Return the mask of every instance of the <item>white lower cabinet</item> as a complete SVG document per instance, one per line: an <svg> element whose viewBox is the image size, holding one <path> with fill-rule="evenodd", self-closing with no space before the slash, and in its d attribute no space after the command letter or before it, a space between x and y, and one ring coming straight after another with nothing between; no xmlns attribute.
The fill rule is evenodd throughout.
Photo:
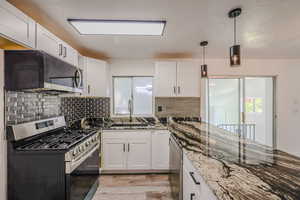
<svg viewBox="0 0 300 200"><path fill-rule="evenodd" d="M102 146L103 162L102 169L106 170L169 170L169 136L170 135L168 131L158 131L158 132L150 130L118 131L113 131L109 130L102 133Z"/></svg>
<svg viewBox="0 0 300 200"><path fill-rule="evenodd" d="M201 189L200 185L196 184L195 183L192 179L191 176L190 172L185 168L183 168L183 200L200 200L201 198Z"/></svg>
<svg viewBox="0 0 300 200"><path fill-rule="evenodd" d="M198 173L192 164L184 154L183 156L183 200L217 200L217 198L210 189L208 185L206 183Z"/></svg>
<svg viewBox="0 0 300 200"><path fill-rule="evenodd" d="M154 131L152 134L152 169L161 170L168 170L169 168L169 150L170 152L169 145L169 141L170 135L169 131L165 130L157 130L159 131Z"/></svg>
<svg viewBox="0 0 300 200"><path fill-rule="evenodd" d="M106 138L108 139L103 139L103 155L105 160L104 161L104 168L107 169L126 169L126 154L125 150L126 140L121 138Z"/></svg>
<svg viewBox="0 0 300 200"><path fill-rule="evenodd" d="M136 169L141 170L141 169L146 170L151 169L151 137L150 133L146 133L147 135L135 137L129 137L127 147L127 153L128 151L127 158L127 169L132 170Z"/></svg>
<svg viewBox="0 0 300 200"><path fill-rule="evenodd" d="M102 137L103 143L102 141L103 149L102 147L103 153L103 170L146 170L151 169L151 131L104 131Z"/></svg>

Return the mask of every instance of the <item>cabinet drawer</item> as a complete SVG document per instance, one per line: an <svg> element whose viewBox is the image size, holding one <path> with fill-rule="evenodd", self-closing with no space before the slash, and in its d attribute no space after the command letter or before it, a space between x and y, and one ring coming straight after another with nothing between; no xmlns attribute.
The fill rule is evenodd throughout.
<svg viewBox="0 0 300 200"><path fill-rule="evenodd" d="M152 131L138 130L134 130L136 131L131 131L127 132L127 136L129 139L132 138L136 139L141 138L146 138L150 140L151 139L151 135Z"/></svg>
<svg viewBox="0 0 300 200"><path fill-rule="evenodd" d="M183 170L185 173L187 177L189 177L190 180L194 187L197 188L197 191L200 196L200 198L195 198L193 199L213 200L217 200L217 198L216 197L207 184L204 180L196 170L192 163L187 157L184 153L183 158Z"/></svg>
<svg viewBox="0 0 300 200"><path fill-rule="evenodd" d="M127 133L123 131L103 131L102 134L102 138L105 139L113 138L111 139L116 138L125 138L128 136L126 135Z"/></svg>

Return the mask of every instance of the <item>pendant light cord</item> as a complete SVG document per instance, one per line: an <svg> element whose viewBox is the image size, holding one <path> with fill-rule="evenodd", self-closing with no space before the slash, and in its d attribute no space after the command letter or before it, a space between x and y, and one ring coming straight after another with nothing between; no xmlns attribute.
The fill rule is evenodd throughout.
<svg viewBox="0 0 300 200"><path fill-rule="evenodd" d="M203 65L205 65L205 46L203 46Z"/></svg>
<svg viewBox="0 0 300 200"><path fill-rule="evenodd" d="M236 45L236 17L234 17L234 45Z"/></svg>

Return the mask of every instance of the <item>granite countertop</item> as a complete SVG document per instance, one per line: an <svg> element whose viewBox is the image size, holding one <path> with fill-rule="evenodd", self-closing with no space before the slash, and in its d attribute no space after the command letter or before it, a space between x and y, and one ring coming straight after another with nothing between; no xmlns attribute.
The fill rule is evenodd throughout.
<svg viewBox="0 0 300 200"><path fill-rule="evenodd" d="M110 118L109 125L106 126L101 129L104 130L147 130L167 130L167 126L164 125L159 122L157 118L151 117L133 117L131 123L130 120L128 117L116 117L114 118ZM130 125L126 126L111 126L114 124L119 124L117 125L127 124L134 124L131 126ZM147 126L139 126L133 125L136 124L144 124ZM151 122L148 121L150 120Z"/></svg>
<svg viewBox="0 0 300 200"><path fill-rule="evenodd" d="M203 178L218 198L220 200L300 200L300 158L291 155L281 151L272 149L254 142L240 138L226 131L205 123L193 122L173 122L169 124L169 129L177 139L182 146L184 152L191 161L198 172Z"/></svg>

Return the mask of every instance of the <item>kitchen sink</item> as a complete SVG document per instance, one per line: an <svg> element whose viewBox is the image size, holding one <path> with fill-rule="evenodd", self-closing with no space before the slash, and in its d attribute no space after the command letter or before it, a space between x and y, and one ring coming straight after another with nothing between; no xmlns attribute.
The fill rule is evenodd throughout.
<svg viewBox="0 0 300 200"><path fill-rule="evenodd" d="M133 126L138 127L144 127L148 126L148 124L134 123L114 123L116 124L112 124L111 127L129 127L127 126L131 127Z"/></svg>
<svg viewBox="0 0 300 200"><path fill-rule="evenodd" d="M143 123L142 123L115 123L110 126L112 127L146 127L150 125Z"/></svg>

